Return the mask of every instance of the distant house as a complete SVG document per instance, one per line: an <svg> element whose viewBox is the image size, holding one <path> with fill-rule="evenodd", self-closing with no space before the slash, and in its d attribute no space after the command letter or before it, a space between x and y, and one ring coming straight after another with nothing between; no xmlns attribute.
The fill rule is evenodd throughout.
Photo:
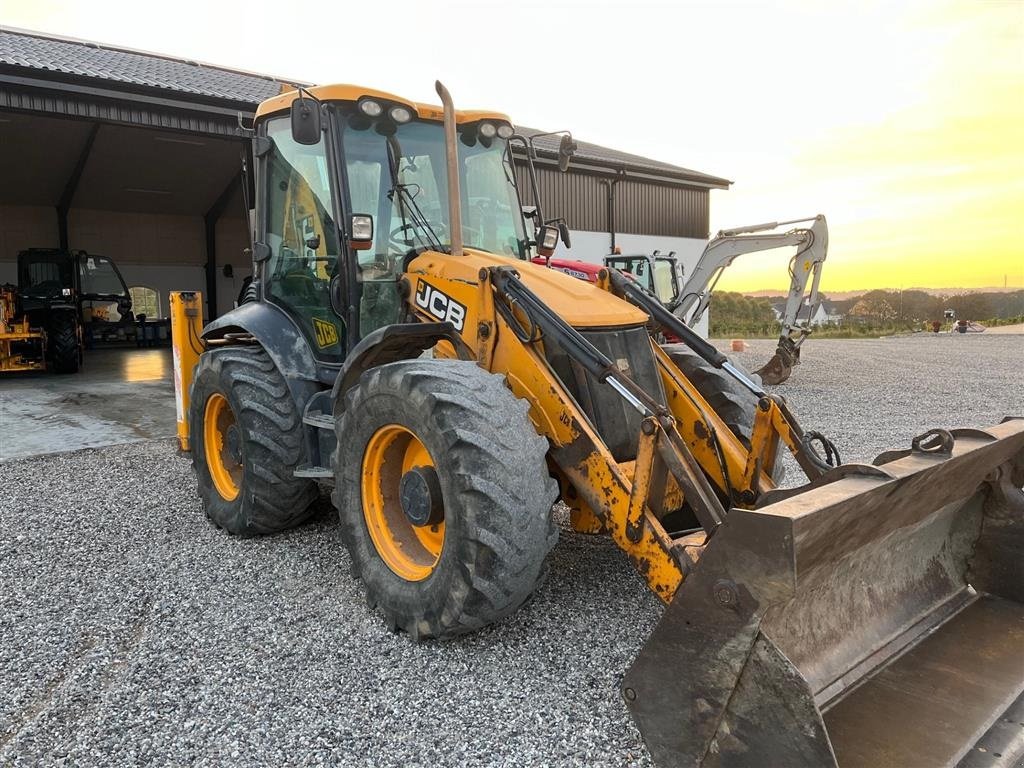
<svg viewBox="0 0 1024 768"><path fill-rule="evenodd" d="M837 305L825 298L820 298L819 302L810 318L809 324L813 326L834 325L841 325L844 317ZM781 322L786 309L786 302L776 302L771 305L776 321ZM810 311L810 301L805 297L798 316L798 320L806 320Z"/></svg>

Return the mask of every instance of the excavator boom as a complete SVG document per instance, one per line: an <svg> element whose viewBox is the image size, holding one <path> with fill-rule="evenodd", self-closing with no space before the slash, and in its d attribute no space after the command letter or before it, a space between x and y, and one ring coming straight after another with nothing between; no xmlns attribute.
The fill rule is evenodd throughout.
<svg viewBox="0 0 1024 768"><path fill-rule="evenodd" d="M691 327L696 325L709 307L713 290L724 270L740 255L794 245L798 249L789 266L790 287L781 317L782 331L776 353L758 372L765 384L774 385L782 383L789 378L793 367L799 363L800 346L811 332L810 321L819 306L818 292L823 264L827 256L828 232L825 216L819 215L813 218L760 224L720 231L707 245L681 291L681 298L673 310ZM770 232L783 226L811 222L810 226L795 228L785 232ZM799 318L806 310L806 319Z"/></svg>

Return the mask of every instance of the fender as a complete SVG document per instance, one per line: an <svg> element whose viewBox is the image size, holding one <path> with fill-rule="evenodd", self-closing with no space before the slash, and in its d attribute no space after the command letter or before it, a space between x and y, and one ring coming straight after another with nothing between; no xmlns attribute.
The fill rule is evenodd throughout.
<svg viewBox="0 0 1024 768"><path fill-rule="evenodd" d="M247 333L264 348L285 379L301 413L307 400L316 390L333 384L338 374L339 366L318 364L306 339L290 317L282 310L274 305L264 302L250 302L239 306L209 323L203 330L201 336L204 341L220 339L232 333Z"/></svg>
<svg viewBox="0 0 1024 768"><path fill-rule="evenodd" d="M362 339L351 351L334 383L331 398L335 415L344 409L344 396L358 381L364 371L388 363L415 358L441 341L450 341L461 358L469 359L473 357L451 322L409 323L391 325L377 329Z"/></svg>

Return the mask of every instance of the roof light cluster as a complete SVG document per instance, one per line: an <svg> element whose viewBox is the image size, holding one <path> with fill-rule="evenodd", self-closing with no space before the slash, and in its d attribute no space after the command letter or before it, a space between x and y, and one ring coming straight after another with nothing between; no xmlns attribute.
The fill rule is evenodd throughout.
<svg viewBox="0 0 1024 768"><path fill-rule="evenodd" d="M372 119L378 118L385 114L396 124L402 124L410 122L414 116L412 110L407 107L399 105L387 106L379 101L372 98L363 98L358 101L357 108L364 115ZM514 136L514 128L509 123L499 123L488 121L482 121L475 126L477 135L488 142L496 137L506 140Z"/></svg>
<svg viewBox="0 0 1024 768"><path fill-rule="evenodd" d="M381 116L385 112L385 107L378 101L369 98L358 101L358 109L365 115L371 118L376 118ZM387 114L395 123L402 124L409 122L413 116L411 110L406 107L399 105L389 107Z"/></svg>
<svg viewBox="0 0 1024 768"><path fill-rule="evenodd" d="M484 121L480 123L479 132L482 137L489 139L494 138L495 135L503 139L508 139L513 135L514 131L511 125L503 123L495 125L494 123Z"/></svg>

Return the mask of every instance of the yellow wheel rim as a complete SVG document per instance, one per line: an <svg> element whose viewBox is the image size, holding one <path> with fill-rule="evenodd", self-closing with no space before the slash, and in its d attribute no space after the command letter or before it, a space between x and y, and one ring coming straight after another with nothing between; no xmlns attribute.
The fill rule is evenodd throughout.
<svg viewBox="0 0 1024 768"><path fill-rule="evenodd" d="M361 491L363 511L368 531L378 554L391 570L406 581L422 581L431 574L439 561L444 542L445 524L443 520L437 524L420 526L413 525L402 508L399 493L400 482L404 474L417 467L435 467L434 462L425 446L415 434L400 425L392 424L379 428L370 439L364 454L361 477Z"/></svg>
<svg viewBox="0 0 1024 768"><path fill-rule="evenodd" d="M204 451L207 465L214 485L219 495L226 501L233 501L239 495L243 469L240 454L240 448L237 444L237 426L235 417L226 398L219 393L215 393L207 400L204 412Z"/></svg>

